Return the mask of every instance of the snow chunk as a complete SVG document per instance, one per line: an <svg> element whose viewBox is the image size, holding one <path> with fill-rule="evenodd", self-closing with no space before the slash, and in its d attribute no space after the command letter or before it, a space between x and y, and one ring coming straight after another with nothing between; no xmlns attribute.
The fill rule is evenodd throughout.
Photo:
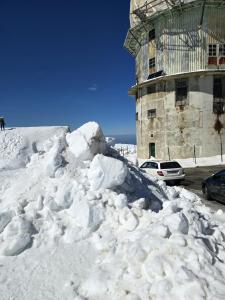
<svg viewBox="0 0 225 300"><path fill-rule="evenodd" d="M70 151L74 154L74 156L80 160L90 160L98 153L104 153L106 149L106 142L104 136L100 127L96 122L90 122L85 124L76 130L71 133L67 135L66 139L69 146Z"/></svg>
<svg viewBox="0 0 225 300"><path fill-rule="evenodd" d="M127 168L122 161L110 157L106 157L100 154L96 155L91 163L89 173L88 171L88 176L91 186L92 190L97 190L101 188L114 188L114 187L122 185L124 182L128 172Z"/></svg>
<svg viewBox="0 0 225 300"><path fill-rule="evenodd" d="M12 220L7 226L3 232L0 236L1 245L0 248L0 253L3 255L8 256L12 256L17 255L23 251L28 247L32 240L31 239L31 227L32 229L31 223L22 217L18 216L17 216L12 219Z"/></svg>
<svg viewBox="0 0 225 300"><path fill-rule="evenodd" d="M104 218L104 216L102 210L89 204L88 201L84 200L77 200L78 201L74 201L70 208L69 210L68 208L68 213L71 217L75 219L77 225L82 228L87 229L89 229L93 231L97 228Z"/></svg>

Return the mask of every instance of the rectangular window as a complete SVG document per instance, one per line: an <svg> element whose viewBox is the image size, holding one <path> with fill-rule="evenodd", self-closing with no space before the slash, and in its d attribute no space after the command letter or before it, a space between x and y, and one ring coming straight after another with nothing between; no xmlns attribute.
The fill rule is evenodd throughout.
<svg viewBox="0 0 225 300"><path fill-rule="evenodd" d="M217 44L209 44L208 49L208 56L211 57L216 57L217 55Z"/></svg>
<svg viewBox="0 0 225 300"><path fill-rule="evenodd" d="M138 121L138 112L136 112L136 121Z"/></svg>
<svg viewBox="0 0 225 300"><path fill-rule="evenodd" d="M225 44L220 44L219 47L219 56L225 56Z"/></svg>
<svg viewBox="0 0 225 300"><path fill-rule="evenodd" d="M155 68L156 63L155 56L154 58L150 58L149 61L149 74L152 74L156 72L156 66Z"/></svg>
<svg viewBox="0 0 225 300"><path fill-rule="evenodd" d="M182 106L187 104L188 87L188 85L187 80L178 80L175 82L176 98L176 106Z"/></svg>
<svg viewBox="0 0 225 300"><path fill-rule="evenodd" d="M149 58L149 67L150 69L155 67L155 58L151 58L150 60Z"/></svg>
<svg viewBox="0 0 225 300"><path fill-rule="evenodd" d="M225 111L224 112L225 104L225 100L223 96L223 82L222 78L218 78L216 77L214 78L213 91L213 113L218 114L223 114Z"/></svg>
<svg viewBox="0 0 225 300"><path fill-rule="evenodd" d="M225 44L209 44L208 47L208 64L211 65L221 65L225 64Z"/></svg>
<svg viewBox="0 0 225 300"><path fill-rule="evenodd" d="M156 109L151 109L147 111L147 113L148 119L152 119L156 117Z"/></svg>
<svg viewBox="0 0 225 300"><path fill-rule="evenodd" d="M151 29L153 30L149 31L149 41L151 41L155 39L155 29Z"/></svg>

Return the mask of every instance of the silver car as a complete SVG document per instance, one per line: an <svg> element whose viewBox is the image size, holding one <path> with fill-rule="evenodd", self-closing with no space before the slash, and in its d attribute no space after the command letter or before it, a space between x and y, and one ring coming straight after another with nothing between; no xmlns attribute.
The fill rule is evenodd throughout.
<svg viewBox="0 0 225 300"><path fill-rule="evenodd" d="M147 161L140 166L140 168L144 170L147 173L158 178L159 179L166 181L175 181L178 183L185 179L185 175L184 170L181 166L177 161L159 161L155 160L153 161Z"/></svg>

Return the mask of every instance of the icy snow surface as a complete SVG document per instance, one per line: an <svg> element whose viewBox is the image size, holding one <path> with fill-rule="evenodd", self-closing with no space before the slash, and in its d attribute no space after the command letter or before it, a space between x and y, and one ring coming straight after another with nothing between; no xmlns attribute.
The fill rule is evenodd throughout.
<svg viewBox="0 0 225 300"><path fill-rule="evenodd" d="M97 123L92 122L69 134L66 128L59 127L45 128L27 128L1 132L0 160L1 164L0 179L0 299L38 300L47 299L57 300L66 299L114 300L163 299L174 300L225 299L225 216L221 210L213 214L196 195L180 187L167 187L165 183L140 172L136 166L120 156L118 152L105 143L103 134Z"/></svg>

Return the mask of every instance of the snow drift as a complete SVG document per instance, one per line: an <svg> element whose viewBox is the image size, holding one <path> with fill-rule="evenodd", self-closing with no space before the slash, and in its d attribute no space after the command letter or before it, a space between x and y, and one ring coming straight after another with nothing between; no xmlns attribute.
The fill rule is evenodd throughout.
<svg viewBox="0 0 225 300"><path fill-rule="evenodd" d="M71 133L65 128L55 128L17 129L1 133L0 210L0 291L1 299L105 299L180 299L225 299L225 215L220 211L214 214L202 204L197 196L179 187L167 187L165 183L140 172L136 166L123 158L105 142L104 136L98 124L91 122Z"/></svg>

